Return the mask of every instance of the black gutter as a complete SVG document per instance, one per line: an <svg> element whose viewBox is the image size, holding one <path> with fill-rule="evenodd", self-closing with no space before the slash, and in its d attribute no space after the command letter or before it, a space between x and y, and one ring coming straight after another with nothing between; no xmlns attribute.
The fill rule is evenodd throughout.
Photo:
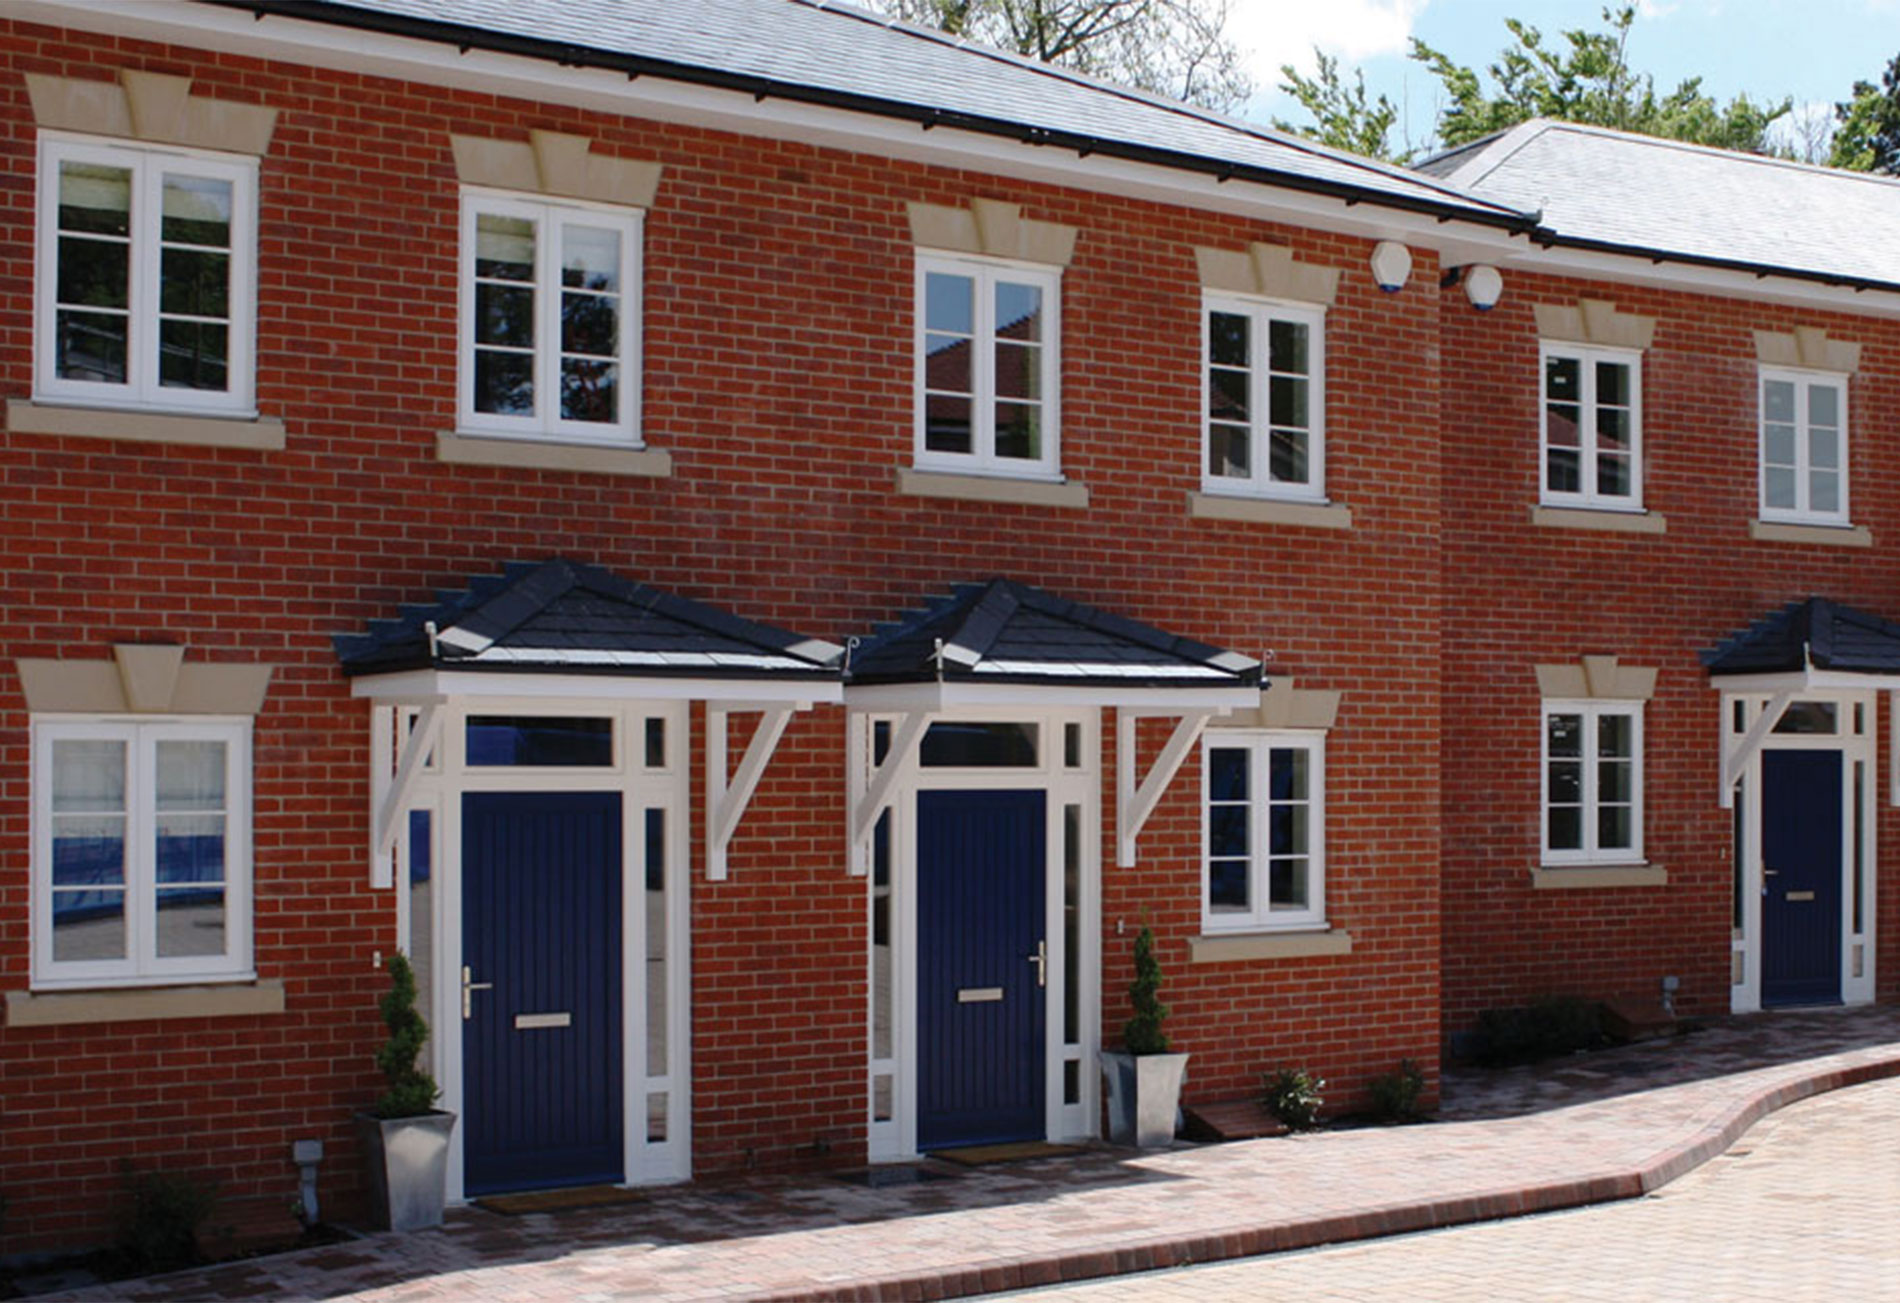
<svg viewBox="0 0 1900 1303"><path fill-rule="evenodd" d="M1344 200L1349 205L1364 203L1436 216L1441 222L1460 220L1528 235L1538 230L1533 216L1511 212L1493 213L1311 177L1160 148L1044 128L1010 120L939 109L621 52L610 51L452 23L311 0L204 0L208 3L252 13L257 18L276 16L457 46L462 53L475 48L569 66L622 72L631 80L647 76L751 94L758 101L773 98L915 122L927 130L942 126L1036 145L1075 150L1081 158L1095 154L1213 176L1219 181L1241 180Z"/></svg>
<svg viewBox="0 0 1900 1303"><path fill-rule="evenodd" d="M1636 258L1647 258L1652 264L1675 263L1750 274L1759 279L1778 277L1817 283L1830 287L1850 289L1858 293L1870 291L1900 293L1900 283L1786 267L1746 260L1724 258L1586 238L1565 236L1540 226L1528 233L1535 243L1546 248L1558 247Z"/></svg>

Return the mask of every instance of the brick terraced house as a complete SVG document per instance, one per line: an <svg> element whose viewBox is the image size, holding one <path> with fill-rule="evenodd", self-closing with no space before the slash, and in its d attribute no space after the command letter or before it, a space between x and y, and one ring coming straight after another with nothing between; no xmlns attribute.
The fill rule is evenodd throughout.
<svg viewBox="0 0 1900 1303"><path fill-rule="evenodd" d="M374 1097L384 955L414 958L454 1137L450 1195L896 1160L969 1143L1098 1135L1098 1050L1118 1043L1135 933L1154 927L1192 1104L1246 1096L1269 1065L1317 1071L1345 1109L1405 1057L1426 1066L1485 1009L1554 994L1670 993L1684 1013L1895 997L1900 955L1875 906L1900 873L1891 821L1900 483L1886 464L1900 403L1900 197L1894 184L1537 122L1409 173L816 0L508 4L503 0L18 0L0 15L0 146L11 158L0 250L0 372L6 394L0 564L0 1254L101 1239L122 1165L214 1174L229 1202L281 1207L297 1194L292 1141L321 1139L324 1210L348 1214L361 1176L349 1115Z"/></svg>

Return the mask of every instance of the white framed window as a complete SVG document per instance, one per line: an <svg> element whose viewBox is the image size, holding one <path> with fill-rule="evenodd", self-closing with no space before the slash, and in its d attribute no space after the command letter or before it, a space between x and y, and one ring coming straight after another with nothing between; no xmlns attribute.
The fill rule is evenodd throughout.
<svg viewBox="0 0 1900 1303"><path fill-rule="evenodd" d="M466 432L638 446L641 211L464 191L462 209L461 254L459 427Z"/></svg>
<svg viewBox="0 0 1900 1303"><path fill-rule="evenodd" d="M257 160L175 149L112 144L42 133L38 147L35 398L59 402L243 415L254 410L256 212Z"/></svg>
<svg viewBox="0 0 1900 1303"><path fill-rule="evenodd" d="M33 891L32 976L35 987L108 986L240 979L252 976L251 879L251 721L247 719L35 721L32 726Z"/></svg>
<svg viewBox="0 0 1900 1303"><path fill-rule="evenodd" d="M1760 443L1760 515L1762 519L1843 526L1849 522L1847 458L1847 383L1844 375L1762 368L1759 383Z"/></svg>
<svg viewBox="0 0 1900 1303"><path fill-rule="evenodd" d="M918 253L916 271L916 465L921 469L1048 478L1059 477L1059 273L1053 269L938 253Z"/></svg>
<svg viewBox="0 0 1900 1303"><path fill-rule="evenodd" d="M1546 505L1629 510L1642 510L1641 353L1633 350L1608 349L1547 342L1542 345L1541 470L1542 500Z"/></svg>
<svg viewBox="0 0 1900 1303"><path fill-rule="evenodd" d="M1580 863L1637 863L1643 860L1643 704L1639 701L1544 701L1542 708L1542 862L1549 865Z"/></svg>
<svg viewBox="0 0 1900 1303"><path fill-rule="evenodd" d="M1324 498L1324 309L1224 295L1206 295L1203 312L1205 401L1203 487L1206 492L1317 500Z"/></svg>
<svg viewBox="0 0 1900 1303"><path fill-rule="evenodd" d="M1210 730L1203 738L1204 929L1210 932L1319 927L1325 924L1324 787L1324 737L1322 733Z"/></svg>

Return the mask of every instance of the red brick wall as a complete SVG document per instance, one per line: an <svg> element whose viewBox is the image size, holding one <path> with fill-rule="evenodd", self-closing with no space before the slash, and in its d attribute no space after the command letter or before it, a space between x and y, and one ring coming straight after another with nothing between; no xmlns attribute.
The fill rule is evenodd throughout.
<svg viewBox="0 0 1900 1303"><path fill-rule="evenodd" d="M1511 272L1499 307L1477 314L1454 292L1443 297L1444 535L1444 1016L1448 1033L1469 1028L1479 1011L1556 994L1658 993L1665 973L1682 978L1679 1008L1694 1015L1728 1011L1732 862L1731 813L1717 806L1719 701L1697 654L1795 599L1822 595L1890 618L1900 613L1890 581L1900 549L1900 488L1889 443L1900 409L1900 328L1868 318ZM1582 654L1607 654L1661 671L1647 713L1645 855L1669 873L1666 887L1533 891L1529 871L1538 862L1540 719L1535 664L1575 661ZM1533 303L1573 304L1583 296L1612 300L1620 311L1657 318L1654 342L1643 358L1645 506L1668 520L1664 536L1617 534L1532 526L1529 511L1538 500L1540 370ZM1747 527L1757 514L1756 329L1788 333L1801 324L1863 344L1859 373L1849 384L1850 515L1875 535L1872 549L1752 542ZM1900 876L1895 820L1881 792L1879 888L1891 894ZM1895 994L1896 930L1889 918L1879 933L1880 996ZM1877 778L1885 783L1885 736Z"/></svg>
<svg viewBox="0 0 1900 1303"><path fill-rule="evenodd" d="M21 72L107 78L119 66L194 75L197 94L276 106L281 118L260 175L258 405L289 427L283 452L212 451L5 433L0 491L0 988L27 987L27 716L11 666L16 656L103 657L112 640L183 640L194 658L279 666L256 736L256 965L289 990L282 1017L0 1031L0 1183L10 1200L0 1253L99 1237L120 1161L216 1173L228 1198L291 1199L290 1138L324 1138L326 1207L349 1210L355 1161L347 1114L373 1094L375 951L394 944L393 900L365 886L366 717L337 672L328 638L506 561L563 553L820 637L862 632L951 582L1002 573L1248 654L1272 649L1274 670L1346 695L1328 750L1329 914L1355 941L1346 959L1188 965L1185 939L1199 929L1198 759L1186 766L1142 838L1140 868L1119 870L1104 836L1105 1029L1123 1021L1128 939L1114 921L1155 921L1179 1046L1194 1052L1191 1100L1251 1092L1263 1067L1298 1064L1331 1077L1340 1104L1404 1055L1436 1064L1440 553L1436 269L1424 256L1408 292L1388 297L1371 286L1364 242L903 163L357 77L7 24L0 32L0 390L30 395L33 129ZM532 127L585 132L603 152L662 161L666 172L645 229L645 438L674 455L674 476L658 481L440 465L433 438L454 425L457 190L449 132L522 139ZM700 1173L808 1162L818 1140L841 1162L864 1153L864 885L843 870L843 713L824 707L795 721L732 846L730 880L693 883L695 1160ZM911 252L904 201L962 204L977 194L1022 202L1026 215L1082 228L1063 291L1063 467L1093 494L1086 512L896 497L894 473L911 460ZM1185 508L1200 475L1197 244L1237 247L1275 239L1345 271L1328 327L1328 486L1355 514L1350 533L1198 521Z"/></svg>

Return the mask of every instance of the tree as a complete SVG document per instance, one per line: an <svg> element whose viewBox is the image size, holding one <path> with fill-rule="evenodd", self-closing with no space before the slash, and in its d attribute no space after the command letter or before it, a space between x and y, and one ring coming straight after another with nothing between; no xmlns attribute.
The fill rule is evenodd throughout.
<svg viewBox="0 0 1900 1303"><path fill-rule="evenodd" d="M1687 78L1672 92L1658 97L1652 75L1633 72L1627 59L1628 43L1637 8L1604 9L1605 31L1572 30L1560 33L1567 47L1547 47L1539 30L1515 18L1505 22L1517 44L1504 49L1488 70L1498 92L1489 95L1479 74L1414 37L1412 57L1425 64L1441 82L1450 102L1439 114L1438 133L1443 146L1452 147L1501 131L1533 117L1553 118L1755 153L1769 152L1767 128L1792 109L1791 97L1777 105L1757 104L1742 94L1724 106L1701 90L1701 78Z"/></svg>
<svg viewBox="0 0 1900 1303"><path fill-rule="evenodd" d="M1354 84L1348 85L1340 75L1337 60L1316 49L1317 77L1305 78L1293 65L1282 65L1281 90L1297 99L1313 119L1313 126L1303 128L1277 118L1273 125L1280 130L1305 135L1327 146L1366 156L1402 162L1410 153L1394 156L1387 140L1398 111L1383 93L1374 102L1368 98L1363 70L1355 70Z"/></svg>
<svg viewBox="0 0 1900 1303"><path fill-rule="evenodd" d="M1099 77L1224 112L1234 110L1252 94L1252 84L1242 68L1240 54L1226 33L1230 0L870 0L875 5L895 17Z"/></svg>
<svg viewBox="0 0 1900 1303"><path fill-rule="evenodd" d="M1879 85L1865 81L1855 81L1849 102L1837 104L1834 113L1839 125L1833 141L1829 164L1835 167L1900 175L1900 55L1896 55L1886 68Z"/></svg>

